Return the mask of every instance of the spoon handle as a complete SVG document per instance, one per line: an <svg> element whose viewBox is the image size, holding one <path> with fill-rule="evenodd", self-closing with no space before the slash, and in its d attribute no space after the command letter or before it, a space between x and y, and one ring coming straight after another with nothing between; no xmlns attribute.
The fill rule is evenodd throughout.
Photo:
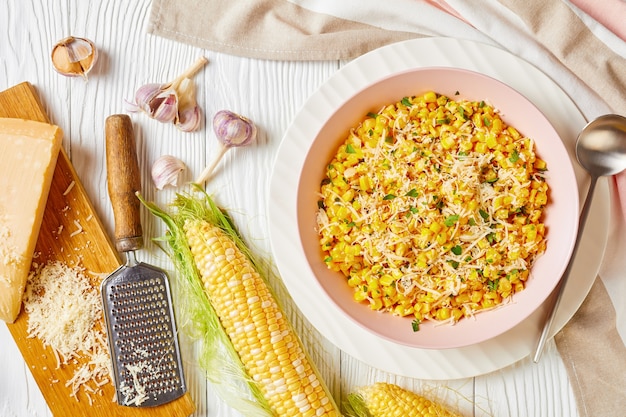
<svg viewBox="0 0 626 417"><path fill-rule="evenodd" d="M564 273L558 286L556 298L551 306L534 354L533 361L537 364L541 356L549 335L565 286L573 266L574 261L587 219L593 197L594 192L598 177L592 175L591 181L579 220L579 225L573 250L569 261Z"/></svg>

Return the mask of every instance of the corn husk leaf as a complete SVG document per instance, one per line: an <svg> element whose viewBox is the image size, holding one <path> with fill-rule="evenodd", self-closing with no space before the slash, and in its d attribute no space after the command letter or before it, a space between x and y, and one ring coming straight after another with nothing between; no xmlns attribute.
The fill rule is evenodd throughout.
<svg viewBox="0 0 626 417"><path fill-rule="evenodd" d="M224 230L240 247L244 253L249 254L230 218L218 208L207 194L202 191L203 199L187 194L178 194L172 205L176 212L167 213L156 205L138 196L151 213L161 219L168 228L167 235L156 240L166 243L164 249L172 259L176 272L174 279L177 287L178 302L174 302L180 327L191 339L200 343L199 365L221 398L231 407L246 416L260 417L274 416L266 400L253 380L248 376L240 359L202 287L201 280L191 252L188 246L182 225L188 220L199 219L207 220Z"/></svg>
<svg viewBox="0 0 626 417"><path fill-rule="evenodd" d="M360 394L354 393L348 394L347 400L343 402L344 417L373 417L366 406L364 398Z"/></svg>

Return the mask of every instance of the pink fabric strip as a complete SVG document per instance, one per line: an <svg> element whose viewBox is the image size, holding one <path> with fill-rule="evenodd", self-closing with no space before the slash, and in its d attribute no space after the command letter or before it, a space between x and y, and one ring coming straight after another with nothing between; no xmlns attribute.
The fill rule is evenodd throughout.
<svg viewBox="0 0 626 417"><path fill-rule="evenodd" d="M626 42L626 2L622 0L569 0L575 5L594 19L611 31L617 36ZM621 209L622 217L626 220L626 173L623 172L613 177L614 186L614 190Z"/></svg>
<svg viewBox="0 0 626 417"><path fill-rule="evenodd" d="M453 8L444 0L422 0L441 10L446 12L455 17L467 23L469 23Z"/></svg>
<svg viewBox="0 0 626 417"><path fill-rule="evenodd" d="M626 2L622 0L569 0L575 5L615 34L626 42Z"/></svg>
<svg viewBox="0 0 626 417"><path fill-rule="evenodd" d="M622 0L571 0L569 1L623 40L626 41L626 1ZM422 0L424 1L468 23L459 13L444 0Z"/></svg>

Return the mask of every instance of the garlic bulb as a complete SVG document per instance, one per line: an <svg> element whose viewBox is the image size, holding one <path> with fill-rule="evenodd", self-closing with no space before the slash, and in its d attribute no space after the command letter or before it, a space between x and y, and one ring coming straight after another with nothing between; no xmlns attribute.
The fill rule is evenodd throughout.
<svg viewBox="0 0 626 417"><path fill-rule="evenodd" d="M196 180L196 184L201 184L209 179L218 163L227 151L233 147L245 146L250 144L256 140L257 133L257 129L254 123L247 118L227 110L221 110L214 115L213 122L213 129L220 144L220 151L214 160L211 165L207 166Z"/></svg>
<svg viewBox="0 0 626 417"><path fill-rule="evenodd" d="M201 57L195 63L176 79L166 84L147 84L139 88L135 94L135 103L129 103L129 111L142 111L152 118L164 123L173 122L179 130L187 132L197 130L200 125L201 113L196 101L196 87L191 77L203 67L208 61L205 57Z"/></svg>
<svg viewBox="0 0 626 417"><path fill-rule="evenodd" d="M219 141L226 147L244 146L255 140L256 136L256 126L248 119L242 116L227 110L221 110L214 115L213 122L213 128Z"/></svg>
<svg viewBox="0 0 626 417"><path fill-rule="evenodd" d="M162 190L165 186L170 185L176 187L178 184L180 173L186 169L185 164L179 159L170 155L165 155L158 158L152 165L151 174L154 184L158 190Z"/></svg>
<svg viewBox="0 0 626 417"><path fill-rule="evenodd" d="M84 38L69 36L57 42L53 48L51 55L51 60L56 71L63 75L72 77L81 76L86 80L88 74L97 60L97 50L93 42Z"/></svg>

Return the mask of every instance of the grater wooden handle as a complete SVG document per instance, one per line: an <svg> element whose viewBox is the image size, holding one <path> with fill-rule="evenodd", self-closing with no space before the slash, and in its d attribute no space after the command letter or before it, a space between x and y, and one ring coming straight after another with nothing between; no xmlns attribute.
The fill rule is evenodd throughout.
<svg viewBox="0 0 626 417"><path fill-rule="evenodd" d="M130 117L124 114L110 115L105 121L106 153L107 177L108 190L113 209L115 224L115 244L118 252L125 252L137 250L143 246L143 236L140 218L140 202L135 193L141 190L141 180L136 151L134 132Z"/></svg>

